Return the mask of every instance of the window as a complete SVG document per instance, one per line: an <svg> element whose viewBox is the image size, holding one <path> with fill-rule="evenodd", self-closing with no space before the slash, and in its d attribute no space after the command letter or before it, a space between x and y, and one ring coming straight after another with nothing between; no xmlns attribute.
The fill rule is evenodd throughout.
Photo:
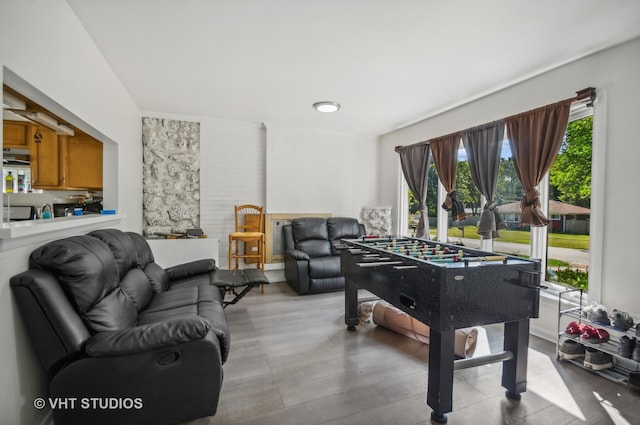
<svg viewBox="0 0 640 425"><path fill-rule="evenodd" d="M550 171L538 186L543 211L550 221L547 227L532 228L520 224L520 200L525 192L517 177L508 140L503 141L500 164L495 196L507 228L500 231L500 238L493 240L490 250L517 256L540 258L546 271L545 280L552 284L579 287L587 291L590 265L591 237L591 189L593 134L593 120L592 109L576 102L572 108L565 137L555 162ZM471 180L464 150L461 143L460 149L456 189L460 200L464 203L468 218L463 222L452 222L449 215L447 221L447 243L461 243L471 248L486 249L476 232L476 227L484 202ZM433 185L437 183L434 166L429 178L429 191L427 199L430 219L437 214L446 214L437 201L438 196ZM436 233L433 225L431 230L434 237ZM445 190L438 184L441 194ZM438 220L441 225L445 220Z"/></svg>

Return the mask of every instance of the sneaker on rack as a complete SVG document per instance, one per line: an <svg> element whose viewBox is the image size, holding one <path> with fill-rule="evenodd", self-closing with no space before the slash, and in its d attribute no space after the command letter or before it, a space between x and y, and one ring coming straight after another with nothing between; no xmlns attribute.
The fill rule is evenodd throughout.
<svg viewBox="0 0 640 425"><path fill-rule="evenodd" d="M597 328L596 330L597 336L598 334L599 343L603 343L609 341L610 337L609 332L606 330L601 328Z"/></svg>
<svg viewBox="0 0 640 425"><path fill-rule="evenodd" d="M593 370L600 370L613 367L612 356L601 351L595 349L591 347L587 347L585 352L584 367Z"/></svg>
<svg viewBox="0 0 640 425"><path fill-rule="evenodd" d="M621 356L627 358L631 358L635 348L636 342L635 338L631 338L625 335L620 338L620 342L618 352Z"/></svg>
<svg viewBox="0 0 640 425"><path fill-rule="evenodd" d="M583 341L595 344L599 342L599 339L596 328L592 326L588 325L582 325L581 328L581 332L580 337Z"/></svg>
<svg viewBox="0 0 640 425"><path fill-rule="evenodd" d="M580 344L573 340L565 340L562 344L559 349L559 357L566 360L580 357L584 357L585 353L585 347L581 344Z"/></svg>
<svg viewBox="0 0 640 425"><path fill-rule="evenodd" d="M621 311L614 309L612 312L610 321L611 325L618 330L626 331L632 327L634 323L630 315L626 312Z"/></svg>
<svg viewBox="0 0 640 425"><path fill-rule="evenodd" d="M635 347L632 354L632 359L635 361L640 362L640 341L637 339L639 338L635 338Z"/></svg>
<svg viewBox="0 0 640 425"><path fill-rule="evenodd" d="M583 308L583 316L592 322L603 325L610 325L607 308L602 305L595 302L592 302L590 305Z"/></svg>
<svg viewBox="0 0 640 425"><path fill-rule="evenodd" d="M632 371L629 376L629 381L628 379L629 385L630 387L636 390L640 390L640 371Z"/></svg>
<svg viewBox="0 0 640 425"><path fill-rule="evenodd" d="M609 333L604 329L600 328L596 328L592 326L586 325L582 325L582 331L580 335L581 339L582 340L589 343L596 344L603 343L608 341L610 337Z"/></svg>
<svg viewBox="0 0 640 425"><path fill-rule="evenodd" d="M581 334L582 332L582 326L584 325L579 325L577 322L573 321L566 326L565 333L569 335L577 336Z"/></svg>

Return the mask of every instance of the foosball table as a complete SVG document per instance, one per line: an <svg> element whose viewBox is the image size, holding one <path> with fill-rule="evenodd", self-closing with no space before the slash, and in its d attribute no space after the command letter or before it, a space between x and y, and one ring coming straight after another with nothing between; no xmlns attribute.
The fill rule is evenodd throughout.
<svg viewBox="0 0 640 425"><path fill-rule="evenodd" d="M508 398L519 400L522 392L526 391L527 354L529 334L529 319L538 317L540 289L540 263L537 261L409 237L364 237L341 241L341 270L346 279L345 294L345 322L349 330L355 330L358 323L358 289L364 289L405 312L430 327L427 403L433 410L431 416L433 420L443 423L447 421L446 413L452 412L453 370L503 361L502 382ZM454 333L456 329L504 322L504 351L483 356L456 360L454 356Z"/></svg>

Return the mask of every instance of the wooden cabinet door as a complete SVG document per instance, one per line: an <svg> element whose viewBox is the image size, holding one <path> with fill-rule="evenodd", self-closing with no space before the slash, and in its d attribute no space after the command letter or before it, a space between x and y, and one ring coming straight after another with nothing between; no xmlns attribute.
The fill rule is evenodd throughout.
<svg viewBox="0 0 640 425"><path fill-rule="evenodd" d="M66 141L66 160L67 160L65 181L67 188L76 188L102 190L103 186L103 144L100 142L86 135L79 135L72 137L68 137Z"/></svg>
<svg viewBox="0 0 640 425"><path fill-rule="evenodd" d="M29 149L29 123L11 122L5 122L3 124L3 148L10 148Z"/></svg>
<svg viewBox="0 0 640 425"><path fill-rule="evenodd" d="M32 187L42 189L58 189L62 188L64 183L63 164L61 160L59 136L53 131L42 126L32 125L31 128L34 135L31 141L31 149L30 147L31 159Z"/></svg>

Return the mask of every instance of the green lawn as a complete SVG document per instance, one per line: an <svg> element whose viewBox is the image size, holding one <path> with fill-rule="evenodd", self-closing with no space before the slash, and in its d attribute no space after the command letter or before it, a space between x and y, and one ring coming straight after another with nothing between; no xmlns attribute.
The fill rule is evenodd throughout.
<svg viewBox="0 0 640 425"><path fill-rule="evenodd" d="M573 248L571 249L589 250L589 235L577 235L569 234L549 233L549 245L554 247ZM506 242L528 244L530 240L530 232L523 230L508 230L504 229L499 231L500 235L499 241ZM471 239L480 239L476 226L465 226L464 231L464 237ZM448 230L448 235L452 238L462 238L463 232L459 229L455 227Z"/></svg>

